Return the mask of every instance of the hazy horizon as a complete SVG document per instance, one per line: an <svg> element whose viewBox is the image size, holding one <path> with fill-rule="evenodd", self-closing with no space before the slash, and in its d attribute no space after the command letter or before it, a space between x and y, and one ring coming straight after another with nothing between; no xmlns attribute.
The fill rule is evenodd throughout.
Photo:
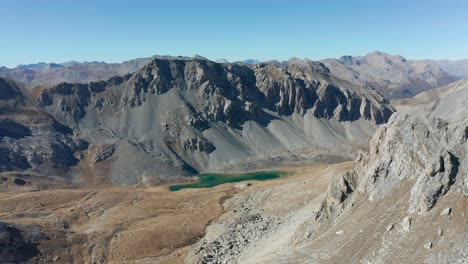
<svg viewBox="0 0 468 264"><path fill-rule="evenodd" d="M200 56L212 61L222 60L226 58L209 58L200 54L188 55L179 55L157 54L147 56L116 61L105 61L93 60L87 61L83 60L55 61L38 61L34 62L26 63L10 66L4 65L0 65L0 67L14 68L22 66L26 66L31 65L43 63L48 64L64 64L72 62L83 63L108 63L106 64L120 63L136 59L149 58L153 56L181 57L191 57ZM379 50L375 50L362 54L343 54L339 56L335 57L330 57L314 59L314 61L319 61L327 59L338 59L343 56L347 56L360 57L365 56L371 53L376 52L386 53L387 54L397 56L402 54L391 54L387 52ZM457 61L468 60L468 58L462 58L453 60L447 59L420 58L414 58L402 56L406 59L411 60L426 60L443 61L441 60ZM307 59L311 58L295 56L284 60L281 60L273 58L266 60L258 60L258 61L262 62L273 61L275 60L280 61L287 61L294 58ZM228 60L229 63L236 62L241 62L249 60L256 60L256 58L245 58L243 59L234 61Z"/></svg>
<svg viewBox="0 0 468 264"><path fill-rule="evenodd" d="M289 1L287 5L278 1L239 1L232 3L213 1L199 1L195 2L138 0L134 1L52 1L42 2L30 0L19 1L5 0L0 7L0 22L4 27L5 42L0 43L0 65L9 67L40 62L99 61L114 63L153 55L190 56L199 54L211 60L224 59L235 61L250 59L264 61L276 59L282 61L294 57L316 60L327 58L337 58L344 55L361 56L376 50L410 59L459 60L468 58L466 46L468 42L468 17L463 10L468 10L468 2L454 0L442 2L433 0L427 1L357 1L340 3L325 1L306 3L299 1Z"/></svg>

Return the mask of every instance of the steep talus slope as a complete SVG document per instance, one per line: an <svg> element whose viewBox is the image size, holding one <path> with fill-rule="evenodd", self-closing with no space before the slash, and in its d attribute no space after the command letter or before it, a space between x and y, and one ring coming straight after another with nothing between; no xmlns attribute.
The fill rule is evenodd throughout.
<svg viewBox="0 0 468 264"><path fill-rule="evenodd" d="M423 61L411 60L407 60L400 56L396 56L376 51L361 57L344 56L339 59L327 59L322 61L330 70L332 74L340 78L361 86L371 87L383 95L386 99L392 99L410 97L422 92L445 85L458 79L459 77L453 76L441 69L436 62L427 60Z"/></svg>
<svg viewBox="0 0 468 264"><path fill-rule="evenodd" d="M468 251L468 229L465 215L468 209L468 183L466 154L467 150L468 128L466 124L449 124L439 119L428 119L402 114L394 114L386 125L380 127L370 142L370 150L359 157L354 168L331 178L322 203L306 198L311 194L302 194L302 199L292 199L297 192L302 193L301 184L306 184L308 180L291 184L283 184L267 190L239 195L229 201L227 217L223 217L209 227L205 238L195 245L192 252L188 255L187 262L205 263L209 261L216 263L445 263L466 262Z"/></svg>
<svg viewBox="0 0 468 264"><path fill-rule="evenodd" d="M443 119L450 122L460 122L468 119L468 80L464 79L450 84L446 86L422 93L415 97L393 101L392 104L399 112L428 117L435 117Z"/></svg>
<svg viewBox="0 0 468 264"><path fill-rule="evenodd" d="M283 66L272 63L260 64L251 67L235 64L219 64L203 59L162 59L156 58L137 73L90 84L61 84L51 88L42 90L37 95L36 101L58 120L70 127L87 141L95 145L113 145L116 151L105 160L111 165L105 174L112 178L112 182L120 184L151 183L162 180L158 177L185 175L210 170L238 170L264 160L267 167L270 158L290 159L312 151L312 156L325 153L343 157L352 156L353 148L364 145L378 124L385 123L394 110L375 91L359 88L345 81L330 76L327 68L321 63L310 62Z"/></svg>

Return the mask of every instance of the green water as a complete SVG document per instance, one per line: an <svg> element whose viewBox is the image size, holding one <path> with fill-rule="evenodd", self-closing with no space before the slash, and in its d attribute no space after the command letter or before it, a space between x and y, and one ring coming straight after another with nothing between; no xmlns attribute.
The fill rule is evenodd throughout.
<svg viewBox="0 0 468 264"><path fill-rule="evenodd" d="M273 179L278 178L286 174L284 172L267 171L257 172L241 174L224 174L204 173L198 175L199 179L196 183L173 185L168 188L172 191L176 191L187 188L207 188L216 186L221 184L237 182L249 180L257 180L261 181Z"/></svg>

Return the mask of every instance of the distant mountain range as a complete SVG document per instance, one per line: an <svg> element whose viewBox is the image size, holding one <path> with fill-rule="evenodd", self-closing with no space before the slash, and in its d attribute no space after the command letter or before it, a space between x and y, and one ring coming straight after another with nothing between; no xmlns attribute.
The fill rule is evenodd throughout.
<svg viewBox="0 0 468 264"><path fill-rule="evenodd" d="M445 85L454 81L460 78L449 72L443 70L436 61L424 60L425 61L411 60L407 60L401 56L396 56L376 51L365 56L360 57L344 56L338 59L327 59L322 61L330 70L333 75L351 82L358 85L371 87L388 99L411 97L421 92Z"/></svg>
<svg viewBox="0 0 468 264"><path fill-rule="evenodd" d="M20 65L14 68L0 67L0 77L7 78L20 82L29 87L40 86L44 86L49 87L63 82L72 83L86 83L105 80L115 76L121 76L135 72L142 68L152 60L156 58L190 59L189 57L155 56L147 58L140 58L127 61L120 63L90 62L79 62L73 61L62 63L39 63L24 65ZM202 57L202 59L207 59Z"/></svg>
<svg viewBox="0 0 468 264"><path fill-rule="evenodd" d="M454 81L468 76L468 60L453 61L443 60L438 61L432 60L408 60L400 56L387 54L377 51L366 55L357 57L349 56L344 56L338 59L327 59L320 61L330 70L330 74L361 87L369 87L377 91L389 100L414 96L421 92L446 85ZM39 63L19 66L15 68L0 67L0 77L8 78L22 83L29 87L38 86L52 86L63 82L72 83L85 83L106 80L114 76L121 76L138 71L155 58L192 59L188 57L154 56L149 58L141 58L119 63L91 62L78 62L74 61L62 63ZM310 62L311 60L294 58L287 61L269 61L280 66ZM251 59L232 63L237 64L242 64L252 67L265 62ZM225 64L230 62L224 58L216 61ZM197 55L193 57L202 60L209 60L201 56Z"/></svg>
<svg viewBox="0 0 468 264"><path fill-rule="evenodd" d="M468 77L468 59L464 59L466 60L449 61L451 60L443 60L435 61L439 67L448 73L452 75L460 78L464 78Z"/></svg>

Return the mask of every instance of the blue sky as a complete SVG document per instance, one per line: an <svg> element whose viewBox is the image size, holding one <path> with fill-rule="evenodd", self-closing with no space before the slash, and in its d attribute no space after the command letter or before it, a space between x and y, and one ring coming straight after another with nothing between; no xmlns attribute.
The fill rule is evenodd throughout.
<svg viewBox="0 0 468 264"><path fill-rule="evenodd" d="M402 55L408 58L457 59L468 59L468 0L433 0L421 1L399 0L373 1L353 0L339 1L335 0L301 1L290 0L250 1L239 0L233 1L128 0L0 0L0 23L2 37L0 43L0 65L13 66L41 61L49 62L80 61L98 61L115 62L157 54L190 56L197 54L213 59L224 58L231 60L253 58L261 60L276 59L285 60L294 56L304 58L319 59L344 55L362 55L377 50Z"/></svg>

